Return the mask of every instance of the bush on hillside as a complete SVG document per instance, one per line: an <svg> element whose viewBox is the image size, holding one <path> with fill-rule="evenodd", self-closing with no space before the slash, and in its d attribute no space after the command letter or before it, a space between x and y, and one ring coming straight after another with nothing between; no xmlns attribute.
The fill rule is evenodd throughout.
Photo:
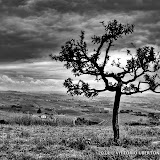
<svg viewBox="0 0 160 160"><path fill-rule="evenodd" d="M42 113L41 109L39 108L37 111L38 114Z"/></svg>

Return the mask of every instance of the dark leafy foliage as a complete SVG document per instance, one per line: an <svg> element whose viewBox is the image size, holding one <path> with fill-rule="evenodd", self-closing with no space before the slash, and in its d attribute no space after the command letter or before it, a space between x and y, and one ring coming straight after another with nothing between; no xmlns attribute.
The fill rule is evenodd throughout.
<svg viewBox="0 0 160 160"><path fill-rule="evenodd" d="M150 90L156 93L160 93L156 90L159 86L159 76L158 72L160 68L160 57L159 53L155 53L154 49L153 47L145 46L137 49L134 54L129 50L125 51L129 57L126 66L122 66L119 59L113 61L111 65L121 69L121 72L117 73L110 72L106 71L106 65L110 59L109 52L115 41L121 38L125 35L133 33L134 29L134 25L127 24L125 25L120 23L116 20L108 22L107 26L104 22L101 22L105 32L102 36L98 36L94 35L92 39L93 44L99 45L97 49L94 49L94 54L90 55L88 50L87 43L84 41L85 37L85 32L81 31L80 39L77 41L73 39L66 42L64 46L62 46L59 55L57 56L50 55L53 60L64 62L64 66L68 69L71 69L75 76L80 76L85 74L94 76L96 81L103 80L105 85L103 89L99 89L91 88L89 84L84 82L85 81L80 80L75 84L71 78L69 78L64 82L64 86L68 89L68 93L72 95L85 95L86 97L90 97L97 96L99 92L102 92L107 90L112 91L116 91L116 89L120 84L122 87L121 93L128 95L136 93L141 93L145 91ZM100 58L102 48L105 48L105 55L103 63L98 63L98 59ZM112 78L116 80L116 83L109 82L108 78ZM123 81L128 74L131 78L126 81ZM141 89L142 84L146 86L145 88ZM140 81L138 84L133 83L136 81Z"/></svg>

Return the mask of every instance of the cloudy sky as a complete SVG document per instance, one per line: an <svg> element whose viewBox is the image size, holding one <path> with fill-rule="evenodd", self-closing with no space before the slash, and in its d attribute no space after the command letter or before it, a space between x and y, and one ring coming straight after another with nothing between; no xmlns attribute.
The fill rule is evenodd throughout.
<svg viewBox="0 0 160 160"><path fill-rule="evenodd" d="M86 31L86 41L92 50L91 42L91 37L95 34L100 35L104 31L99 21L105 21L106 23L111 20L116 19L123 23L128 23L135 24L135 31L132 35L128 36L117 42L111 52L114 58L115 56L124 57L124 51L127 47L132 48L131 43L134 43L137 47L145 45L152 45L159 50L160 42L160 1L158 0L0 0L0 90L36 91L59 91L64 90L62 84L65 79L73 75L63 67L63 64L53 61L49 58L49 54L58 54L63 44L68 40L73 38L78 39L81 30ZM90 77L86 79L94 85L94 81Z"/></svg>

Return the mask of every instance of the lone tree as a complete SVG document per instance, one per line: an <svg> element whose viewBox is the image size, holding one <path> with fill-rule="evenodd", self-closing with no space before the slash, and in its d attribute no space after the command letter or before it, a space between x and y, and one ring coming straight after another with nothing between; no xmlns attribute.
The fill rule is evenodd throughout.
<svg viewBox="0 0 160 160"><path fill-rule="evenodd" d="M121 95L131 95L137 93L141 93L150 90L156 93L159 93L158 88L160 85L158 81L160 78L158 74L158 70L160 69L160 58L159 53L155 53L154 48L149 46L144 46L135 50L135 53L131 53L134 52L130 50L126 50L126 55L128 58L125 65L122 64L118 58L112 62L112 66L117 68L116 72L114 71L107 71L109 62L112 55L109 54L110 48L114 46L115 42L116 41L121 38L125 35L133 33L134 29L134 25L127 24L125 25L120 23L116 20L108 22L107 26L104 22L101 22L105 32L102 36L97 36L95 34L92 38L92 43L97 46L97 49L94 49L94 53L90 54L87 48L87 43L84 41L85 35L84 31L81 31L80 40L77 41L73 39L66 42L64 46L61 47L61 50L58 56L50 55L53 60L57 61L64 62L64 66L68 69L72 69L73 74L76 76L87 75L85 74L94 76L95 80L98 81L102 80L104 83L104 88L102 89L91 88L91 86L87 83L82 80L80 80L75 84L71 78L66 79L63 85L69 90L66 92L72 95L84 95L87 97L92 97L96 96L101 92L108 91L115 92L115 98L114 102L113 111L112 123L114 135L114 143L119 139L119 135L118 114L120 102ZM105 51L105 56L102 56L104 49ZM114 79L115 82L111 81L110 78Z"/></svg>

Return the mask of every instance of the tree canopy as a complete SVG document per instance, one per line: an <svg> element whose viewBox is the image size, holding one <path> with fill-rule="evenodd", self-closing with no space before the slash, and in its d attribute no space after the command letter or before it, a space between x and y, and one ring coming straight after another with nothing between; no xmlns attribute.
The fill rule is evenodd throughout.
<svg viewBox="0 0 160 160"><path fill-rule="evenodd" d="M121 94L132 95L130 94L141 93L150 90L156 93L160 93L160 91L157 90L160 85L160 76L158 72L160 68L160 56L159 52L155 53L154 48L149 46L143 46L137 49L136 49L135 53L128 49L126 51L128 58L125 66L124 67L118 59L113 61L111 65L120 69L120 72L116 73L107 71L106 66L110 58L109 52L114 45L114 42L121 38L125 35L133 33L134 29L134 25L127 24L125 25L120 23L116 20L108 22L107 26L104 22L100 22L104 28L105 33L99 37L95 35L91 38L93 45L98 45L97 49L94 49L94 53L91 55L88 48L87 44L85 41L85 32L81 31L80 39L76 40L72 39L66 42L61 48L59 55L50 55L53 60L64 62L64 66L68 69L71 69L74 75L77 76L85 75L90 75L94 76L96 81L103 80L105 85L103 89L99 89L91 88L90 85L82 80L79 80L77 84L73 83L73 79L69 78L65 80L64 85L68 90L67 92L73 95L80 95L84 94L86 97L90 97L97 96L99 92L107 91L116 91L118 85L122 85ZM102 64L98 61L102 53L102 49L105 49L105 54ZM117 82L115 83L109 82L108 78L112 78ZM145 84L146 87L141 87L142 84ZM138 80L138 84L133 83ZM126 81L126 76L129 77Z"/></svg>

